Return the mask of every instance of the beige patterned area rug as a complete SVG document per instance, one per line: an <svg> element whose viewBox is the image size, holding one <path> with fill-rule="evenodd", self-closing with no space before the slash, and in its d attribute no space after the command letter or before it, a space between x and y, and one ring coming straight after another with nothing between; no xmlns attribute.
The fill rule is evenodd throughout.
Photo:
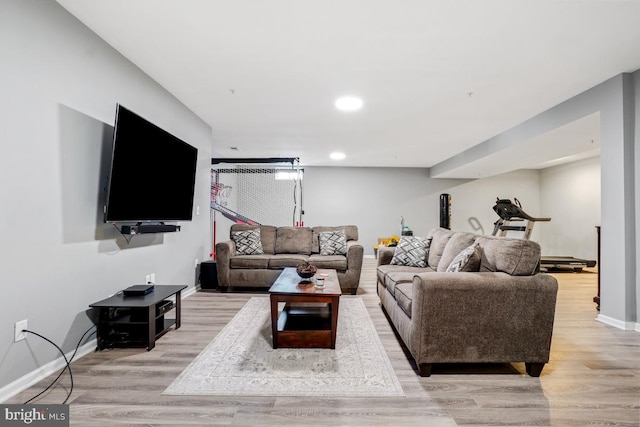
<svg viewBox="0 0 640 427"><path fill-rule="evenodd" d="M345 297L340 299L336 349L273 349L272 344L269 301L269 297L253 297L247 303L218 335L196 358L162 394L170 395L279 396L349 397L371 397L404 396L404 393L387 356L362 299Z"/></svg>

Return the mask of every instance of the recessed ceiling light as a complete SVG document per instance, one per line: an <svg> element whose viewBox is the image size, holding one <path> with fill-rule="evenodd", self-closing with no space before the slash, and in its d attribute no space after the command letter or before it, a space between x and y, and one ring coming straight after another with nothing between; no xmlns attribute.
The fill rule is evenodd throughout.
<svg viewBox="0 0 640 427"><path fill-rule="evenodd" d="M333 160L341 160L345 159L346 156L345 153L339 152L333 152L330 154L330 158Z"/></svg>
<svg viewBox="0 0 640 427"><path fill-rule="evenodd" d="M362 99L352 96L343 96L345 97L338 98L335 102L335 107L342 111L356 111L361 109L363 105Z"/></svg>

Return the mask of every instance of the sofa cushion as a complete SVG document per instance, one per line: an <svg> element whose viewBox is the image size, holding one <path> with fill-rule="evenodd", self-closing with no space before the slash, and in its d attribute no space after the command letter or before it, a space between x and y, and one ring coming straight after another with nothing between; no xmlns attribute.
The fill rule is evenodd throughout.
<svg viewBox="0 0 640 427"><path fill-rule="evenodd" d="M413 281L413 276L417 273L411 272L403 271L389 272L384 278L384 284L390 293L395 296L396 289L399 284L404 283L409 283Z"/></svg>
<svg viewBox="0 0 640 427"><path fill-rule="evenodd" d="M276 233L276 227L268 225L257 225L237 224L233 224L230 229L230 238L232 238L232 232L237 231L249 230L259 228L261 238L263 253L268 254L274 254L275 247Z"/></svg>
<svg viewBox="0 0 640 427"><path fill-rule="evenodd" d="M478 235L466 232L455 232L449 238L445 246L440 260L437 266L431 266L439 272L445 272L453 260L457 257L460 252L474 243Z"/></svg>
<svg viewBox="0 0 640 427"><path fill-rule="evenodd" d="M232 231L231 235L236 247L236 255L258 255L263 254L260 229L258 227L250 230Z"/></svg>
<svg viewBox="0 0 640 427"><path fill-rule="evenodd" d="M437 228L433 230L427 235L432 236L432 241L430 247L428 257L428 266L437 269L445 248L449 240L455 233L447 229L443 228Z"/></svg>
<svg viewBox="0 0 640 427"><path fill-rule="evenodd" d="M427 259L431 242L431 239L426 237L402 236L397 246L390 264L417 267L427 267Z"/></svg>
<svg viewBox="0 0 640 427"><path fill-rule="evenodd" d="M413 282L407 283L401 283L396 286L395 295L396 300L398 305L407 316L411 319L412 302L412 298Z"/></svg>
<svg viewBox="0 0 640 427"><path fill-rule="evenodd" d="M404 272L409 273L412 275L418 274L426 272L431 272L436 271L429 267L420 268L418 267L413 267L397 265L386 264L384 265L377 266L377 270L385 275L389 274L393 272Z"/></svg>
<svg viewBox="0 0 640 427"><path fill-rule="evenodd" d="M316 254L312 254L312 255L308 257L308 262L318 268L333 269L340 271L346 271L348 267L347 261L347 257L344 255L332 255L324 256Z"/></svg>
<svg viewBox="0 0 640 427"><path fill-rule="evenodd" d="M310 228L306 227L278 227L276 231L275 254L303 254L307 255L311 254L312 240L312 232Z"/></svg>
<svg viewBox="0 0 640 427"><path fill-rule="evenodd" d="M478 243L475 243L463 249L451 262L445 272L475 272L479 271L482 252Z"/></svg>
<svg viewBox="0 0 640 427"><path fill-rule="evenodd" d="M275 252L276 231L277 227L268 225L260 225L262 245L263 247L263 252L266 254L274 254Z"/></svg>
<svg viewBox="0 0 640 427"><path fill-rule="evenodd" d="M540 256L541 250L538 243L528 240L500 237L480 236L476 239L482 250L482 255L480 265L480 272L494 272L498 271L507 273L516 276L526 276L535 274L539 268Z"/></svg>
<svg viewBox="0 0 640 427"><path fill-rule="evenodd" d="M235 256L230 258L229 263L230 268L235 269L267 269L268 267L270 255L244 255L242 256Z"/></svg>
<svg viewBox="0 0 640 427"><path fill-rule="evenodd" d="M318 237L320 248L320 255L326 256L331 255L346 255L347 251L347 245L346 234L344 230L338 230L319 233Z"/></svg>
<svg viewBox="0 0 640 427"><path fill-rule="evenodd" d="M281 269L287 267L296 267L304 262L308 262L308 256L300 254L278 254L270 256L269 260L268 269Z"/></svg>
<svg viewBox="0 0 640 427"><path fill-rule="evenodd" d="M388 288L393 287L398 283L406 281L412 281L414 275L421 273L435 271L429 267L422 268L385 264L377 267L377 277L379 282L384 286ZM389 291L393 294L392 290Z"/></svg>
<svg viewBox="0 0 640 427"><path fill-rule="evenodd" d="M358 238L358 230L357 226L353 225L345 225L343 226L318 226L312 228L312 253L320 253L319 238L319 234L323 232L342 230L344 229L347 241L353 240L357 242Z"/></svg>

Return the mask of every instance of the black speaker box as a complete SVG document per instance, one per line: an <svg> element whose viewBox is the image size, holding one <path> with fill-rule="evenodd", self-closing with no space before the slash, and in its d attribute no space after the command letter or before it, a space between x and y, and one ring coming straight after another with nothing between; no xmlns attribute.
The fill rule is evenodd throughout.
<svg viewBox="0 0 640 427"><path fill-rule="evenodd" d="M202 289L214 289L218 287L217 270L217 265L215 261L205 261L200 264L200 283Z"/></svg>
<svg viewBox="0 0 640 427"><path fill-rule="evenodd" d="M161 224L141 224L139 225L123 225L121 228L121 233L125 235L146 234L176 232L180 231L181 226L177 225Z"/></svg>

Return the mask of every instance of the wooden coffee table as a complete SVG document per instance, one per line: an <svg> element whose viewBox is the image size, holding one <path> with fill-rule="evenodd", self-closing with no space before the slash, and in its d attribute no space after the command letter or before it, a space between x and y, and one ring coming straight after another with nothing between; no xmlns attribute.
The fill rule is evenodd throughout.
<svg viewBox="0 0 640 427"><path fill-rule="evenodd" d="M314 282L304 282L297 274L295 268L285 268L269 290L271 306L271 318L273 338L273 348L285 347L294 348L328 348L335 349L339 304L339 299L342 294L336 271L331 269L318 269L315 278L322 274L326 275L323 288L316 287ZM283 310L279 311L279 302L285 302Z"/></svg>

